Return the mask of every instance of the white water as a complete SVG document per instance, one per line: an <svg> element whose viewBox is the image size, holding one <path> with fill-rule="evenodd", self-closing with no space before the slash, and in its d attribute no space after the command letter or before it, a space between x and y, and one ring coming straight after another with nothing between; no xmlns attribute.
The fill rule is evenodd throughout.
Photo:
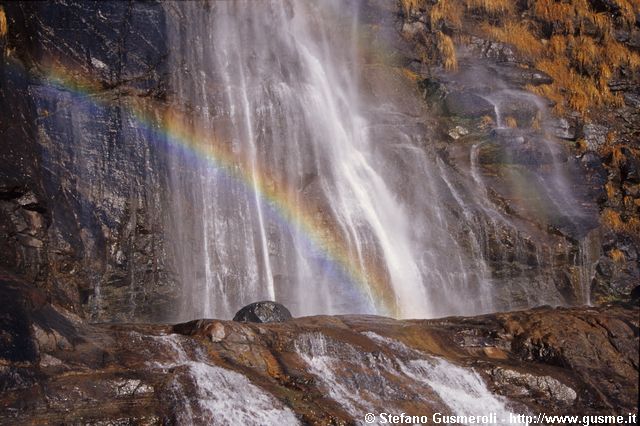
<svg viewBox="0 0 640 426"><path fill-rule="evenodd" d="M464 415L469 416L481 413L495 413L498 419L508 419L511 412L507 407L505 399L492 394L478 373L471 369L466 369L451 363L444 359L426 355L407 346L402 343L371 332L364 332L366 336L396 350L400 353L411 358L407 364L401 364L401 370L410 378L418 382L426 384L432 388L451 410L456 415Z"/></svg>
<svg viewBox="0 0 640 426"><path fill-rule="evenodd" d="M337 417L350 416L358 424L362 424L366 413L403 413L430 416L434 414L464 416L484 416L494 413L500 424L507 424L512 410L511 404L506 398L491 394L481 376L471 368L461 366L411 348L400 342L371 332L363 332L363 338L370 340L374 350L362 348L356 345L333 339L321 333L308 333L297 336L294 342L294 351L306 365L299 372L305 376L314 376L313 387L326 398L334 401L345 413L333 412ZM153 336L131 332L130 341L138 343L139 355L154 359L146 364L148 376L161 378L154 389L164 409L165 421L182 425L296 425L300 423L293 411L282 402L252 382L244 375L213 364L201 343L192 338L178 335Z"/></svg>
<svg viewBox="0 0 640 426"><path fill-rule="evenodd" d="M378 413L382 412L399 413L404 412L403 402L412 401L413 407L422 410L420 414L438 413L465 416L495 414L499 422L508 423L510 411L505 399L491 394L481 377L475 371L455 365L443 359L427 355L412 349L399 342L366 331L367 337L397 352L399 356L388 356L378 352L367 352L343 342L335 342L319 333L311 333L299 337L296 343L296 350L306 363L311 373L315 375L324 391L356 419L363 419L364 414L371 412Z"/></svg>
<svg viewBox="0 0 640 426"><path fill-rule="evenodd" d="M244 175L244 181L230 176L214 163L185 150L170 151L166 218L172 257L184 298L175 320L203 317L230 318L242 305L269 298L285 304L295 316L314 314L371 313L407 317L431 317L459 314L464 315L566 301L547 271L555 256L527 233L542 234L534 226L548 227L547 217L560 221L559 227L578 228L583 212L568 183L566 166L555 160L536 169L537 165L502 168L513 175L505 197L517 205L518 222L494 202L496 188L487 183L479 159L485 141L471 145L467 164L446 165L427 127L430 122L422 101L414 91L415 83L398 78L399 69L377 62L359 17L359 2L262 1L220 2L165 2L169 32L172 108L182 114L185 126L213 136L238 159L228 167ZM503 130L503 101L509 97L537 105L540 115L546 116L545 108L534 95L504 90L486 95L496 107L498 130ZM578 268L582 289L577 289L574 303L588 303L592 251L568 256ZM259 180L276 195L292 189L284 208L286 216L254 187ZM543 147L553 159L559 151L556 143L542 137ZM323 251L322 241L340 241L343 250ZM312 232L297 226L298 221L320 223ZM368 281L362 284L350 274L353 269Z"/></svg>
<svg viewBox="0 0 640 426"><path fill-rule="evenodd" d="M276 193L287 185L296 188L296 204L288 207L294 217L310 206L325 225L318 234L335 235L345 243L348 261L370 281L362 287L335 261L343 260L344 254L322 252L315 241L283 219L252 188L222 174L209 164L178 153L172 159L169 219L179 278L185 287L182 317L212 316L229 318L240 306L263 298L284 302L294 314L385 313L403 317L428 317L450 313L468 313L492 310L491 291L484 277L483 261L473 253L465 253L450 234L456 224L438 194L439 177L433 174L433 164L421 147L425 135L392 124L402 119L403 124L416 119L401 114L389 99L380 104L362 99L363 62L359 56L358 9L341 2L237 2L179 2L167 4L172 64L175 107L194 117L249 164L246 174L257 180L265 169L275 176ZM392 311L378 310L383 299ZM390 123L381 138L380 123Z"/></svg>
<svg viewBox="0 0 640 426"><path fill-rule="evenodd" d="M175 404L171 411L176 417L173 422L182 425L229 425L233 424L254 425L295 425L299 423L293 412L267 393L253 384L244 375L207 363L205 355L198 353L198 348L192 353L187 353L183 345L184 338L174 335L155 337L154 343L158 345L163 356L167 357L167 361L150 363L151 368L171 372L171 378L168 387Z"/></svg>

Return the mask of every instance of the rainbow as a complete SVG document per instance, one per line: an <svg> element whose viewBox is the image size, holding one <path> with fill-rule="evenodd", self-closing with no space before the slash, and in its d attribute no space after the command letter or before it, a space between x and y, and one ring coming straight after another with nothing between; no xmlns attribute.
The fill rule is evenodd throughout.
<svg viewBox="0 0 640 426"><path fill-rule="evenodd" d="M387 274L376 259L370 258L359 259L335 225L317 213L316 206L300 202L296 189L279 179L270 171L231 151L230 144L226 144L209 131L204 131L203 127L188 123L187 117L175 108L145 98L133 97L128 112L140 125L160 135L164 141L175 148L182 149L205 161L219 173L239 183L249 191L255 192L262 201L275 212L281 221L305 238L330 266L343 273L366 300L370 300L379 314L400 317L401 312ZM72 71L72 67L64 66L60 61L48 59L40 62L40 69L46 82L53 86L91 100L95 104L108 105L110 101L105 94L105 89L100 82L79 71Z"/></svg>

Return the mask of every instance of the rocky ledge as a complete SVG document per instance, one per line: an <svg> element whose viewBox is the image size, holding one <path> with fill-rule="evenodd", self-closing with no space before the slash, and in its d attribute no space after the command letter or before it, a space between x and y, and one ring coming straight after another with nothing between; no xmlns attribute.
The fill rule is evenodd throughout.
<svg viewBox="0 0 640 426"><path fill-rule="evenodd" d="M58 306L50 305L42 292L11 276L3 275L0 284L2 304L0 315L0 424L229 424L352 424L368 412L404 412L409 414L458 413L461 401L466 410L522 413L543 411L549 414L637 413L638 383L638 337L639 315L637 301L590 308L540 308L526 311L492 314L468 318L456 317L433 320L400 320L370 316L323 316L298 318L278 323L260 324L204 319L176 325L88 324Z"/></svg>

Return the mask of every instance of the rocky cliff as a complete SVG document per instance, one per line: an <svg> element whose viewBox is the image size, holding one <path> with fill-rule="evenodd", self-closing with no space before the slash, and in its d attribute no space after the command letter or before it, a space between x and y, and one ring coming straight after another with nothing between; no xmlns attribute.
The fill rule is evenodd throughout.
<svg viewBox="0 0 640 426"><path fill-rule="evenodd" d="M447 2L363 3L362 35L372 44L362 76L374 103L389 101L404 105L403 112L424 129L425 149L439 165L438 191L452 193L443 201L447 216L459 218L448 231L476 262L485 262L497 309L523 308L541 303L574 304L612 300L627 295L639 280L637 227L638 215L637 96L637 25L629 13L606 2L575 12L574 23L557 23L549 30L543 9L522 5L502 9L460 0ZM141 129L129 112L136 104L159 116L170 92L165 10L155 2L56 2L49 4L11 2L3 6L1 123L6 143L1 146L0 213L2 267L21 275L82 316L96 320L157 320L177 317L169 307L180 303L175 244L165 244L176 224L168 207L176 197L168 193L166 152L159 147L152 129ZM567 73L606 86L607 96L594 97L586 104L557 96L571 91L549 65L551 60L562 63L562 53L544 53L553 41L566 43ZM606 18L601 29L586 26L578 31L599 49L616 46L620 57L605 57L597 70L576 63L577 36L569 37L569 29L596 17ZM542 39L534 54L499 31L512 25L517 14L526 17L527 27L520 35ZM545 188L565 186L564 192L547 195ZM606 66L612 71L606 80L598 79ZM74 84L58 85L60 79Z"/></svg>
<svg viewBox="0 0 640 426"><path fill-rule="evenodd" d="M3 138L0 167L0 236L1 266L23 276L83 317L105 320L159 319L176 296L177 288L166 263L161 202L163 192L161 179L162 159L154 150L147 134L132 126L124 110L138 98L161 99L165 91L166 53L163 10L158 3L126 3L56 2L52 4L9 2L1 11L6 30L0 41L2 45L0 120ZM88 89L55 86L51 69L63 67L78 75L86 73L92 76L92 86ZM108 105L96 105L91 99L109 99Z"/></svg>

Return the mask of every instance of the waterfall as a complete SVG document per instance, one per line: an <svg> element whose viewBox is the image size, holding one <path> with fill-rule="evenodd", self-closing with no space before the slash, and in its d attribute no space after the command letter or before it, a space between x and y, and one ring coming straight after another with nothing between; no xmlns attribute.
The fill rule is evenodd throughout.
<svg viewBox="0 0 640 426"><path fill-rule="evenodd" d="M448 144L431 127L434 119L412 81L403 75L403 68L385 57L383 44L360 19L361 3L277 1L166 2L171 71L166 116L181 137L179 149L169 150L165 218L183 298L176 320L203 316L229 318L243 305L266 298L286 304L294 315L368 313L404 318L470 314L532 306L537 304L588 303L593 265L599 252L584 240L597 214L594 205L585 206L580 193L574 194L576 162L548 131L551 118L543 101L535 95L507 88L500 82L481 96L494 105L497 122L489 133L476 132L473 140ZM573 271L568 274L555 264L563 255ZM468 81L485 80L470 66ZM564 253L555 253L557 247L568 247Z"/></svg>
<svg viewBox="0 0 640 426"><path fill-rule="evenodd" d="M228 317L242 305L260 299L274 299L288 305L294 314L382 313L399 317L425 317L454 313L486 311L491 309L491 291L484 278L483 259L465 253L451 235L456 219L446 210L440 192L445 183L436 173L435 155L424 150L425 135L419 126L391 125L399 121L416 124L420 118L406 116L397 106L401 98L364 102L363 87L385 84L360 77L375 65L367 63L359 42L358 8L354 5L293 1L237 2L168 2L171 70L171 104L182 125L195 133L211 135L206 143L230 155L213 159L182 152L172 153L168 213L178 275L184 287L183 317L205 316Z"/></svg>
<svg viewBox="0 0 640 426"><path fill-rule="evenodd" d="M401 372L418 383L431 387L453 413L457 415L469 415L475 412L493 412L501 419L509 418L510 411L504 398L491 393L478 373L472 369L464 368L453 364L442 358L428 356L397 341L377 334L373 332L362 333L372 340L391 348L410 360L405 363L400 363Z"/></svg>

